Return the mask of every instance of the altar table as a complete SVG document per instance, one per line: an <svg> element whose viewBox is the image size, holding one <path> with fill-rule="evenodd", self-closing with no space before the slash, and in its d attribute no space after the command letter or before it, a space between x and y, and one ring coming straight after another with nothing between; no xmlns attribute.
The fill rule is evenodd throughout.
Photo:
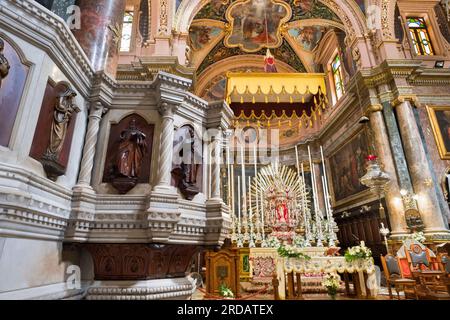
<svg viewBox="0 0 450 320"><path fill-rule="evenodd" d="M302 274L307 273L311 274L328 273L357 273L359 278L357 283L360 287L355 289L363 296L369 295L375 298L379 290L376 278L376 271L373 259L358 260L351 262L347 262L343 256L324 256L326 248L305 248L304 253L312 258L309 260L298 258L285 258L279 256L276 249L272 248L250 248L250 274L255 278L271 277L275 272L279 283L278 291L280 299L285 299L286 279L285 275L289 273L294 272ZM365 279L365 274L367 274L367 279Z"/></svg>

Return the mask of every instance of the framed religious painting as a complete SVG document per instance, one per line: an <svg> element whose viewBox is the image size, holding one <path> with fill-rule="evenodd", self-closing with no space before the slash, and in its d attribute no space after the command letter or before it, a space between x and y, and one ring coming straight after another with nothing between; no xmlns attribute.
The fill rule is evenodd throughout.
<svg viewBox="0 0 450 320"><path fill-rule="evenodd" d="M351 203L369 195L369 189L360 183L360 178L366 174L366 159L369 153L369 139L366 128L358 131L343 143L335 149L328 159L328 163L330 170L332 192L334 201L336 206Z"/></svg>
<svg viewBox="0 0 450 320"><path fill-rule="evenodd" d="M238 47L245 52L249 53L256 52L264 48L277 48L282 44L283 40L280 29L283 25L289 21L292 15L292 11L290 6L286 2L278 0L237 0L230 5L226 12L226 17L229 23L228 33L225 38L225 46L230 47Z"/></svg>
<svg viewBox="0 0 450 320"><path fill-rule="evenodd" d="M450 160L450 106L427 106L427 110L433 132L439 152L441 158L443 159Z"/></svg>

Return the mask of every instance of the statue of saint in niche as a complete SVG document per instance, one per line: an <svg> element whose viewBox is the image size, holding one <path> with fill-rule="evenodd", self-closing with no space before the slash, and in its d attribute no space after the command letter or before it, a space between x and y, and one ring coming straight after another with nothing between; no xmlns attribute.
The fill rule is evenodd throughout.
<svg viewBox="0 0 450 320"><path fill-rule="evenodd" d="M74 103L74 98L78 95L72 89L68 88L67 90L57 96L53 114L53 120L51 125L50 140L49 144L41 160L48 177L53 180L65 173L65 169L59 162L59 157L65 141L69 124L73 116L73 114L81 111Z"/></svg>
<svg viewBox="0 0 450 320"><path fill-rule="evenodd" d="M129 128L121 132L120 137L120 141L116 164L117 166L117 172L121 177L137 178L140 173L143 159L147 151L146 135L136 127L136 119L131 119L129 126Z"/></svg>
<svg viewBox="0 0 450 320"><path fill-rule="evenodd" d="M3 79L6 78L9 72L10 66L8 61L4 55L3 53L4 47L4 42L1 38L0 40L0 87L1 89L1 84Z"/></svg>
<svg viewBox="0 0 450 320"><path fill-rule="evenodd" d="M180 164L175 166L172 172L172 174L176 182L176 186L180 189L181 193L189 200L192 200L200 191L197 185L198 170L200 166L199 161L202 157L196 148L195 130L190 126L185 126L180 129L178 138L175 140L174 145L175 153L178 157ZM178 160L174 159L176 163ZM179 150L179 152L175 151Z"/></svg>
<svg viewBox="0 0 450 320"><path fill-rule="evenodd" d="M58 96L55 106L52 125L51 129L50 142L46 152L46 155L57 160L59 156L62 149L67 132L68 125L72 117L73 113L77 113L81 110L74 104L73 100L77 95L72 89L68 89Z"/></svg>
<svg viewBox="0 0 450 320"><path fill-rule="evenodd" d="M125 194L137 185L139 176L142 168L143 160L147 152L147 147L146 134L136 127L136 119L132 118L129 123L129 127L121 132L118 150L115 159L115 165L113 166L112 179L112 185L118 190L120 194Z"/></svg>

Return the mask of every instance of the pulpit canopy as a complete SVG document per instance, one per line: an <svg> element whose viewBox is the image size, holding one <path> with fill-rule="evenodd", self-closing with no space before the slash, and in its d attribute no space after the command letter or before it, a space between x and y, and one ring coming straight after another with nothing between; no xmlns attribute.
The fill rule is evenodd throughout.
<svg viewBox="0 0 450 320"><path fill-rule="evenodd" d="M236 117L242 120L267 120L277 118L300 118L305 117L310 118L328 107L328 102L326 94L325 75L320 73L233 73L229 72L227 76L226 100L234 112Z"/></svg>

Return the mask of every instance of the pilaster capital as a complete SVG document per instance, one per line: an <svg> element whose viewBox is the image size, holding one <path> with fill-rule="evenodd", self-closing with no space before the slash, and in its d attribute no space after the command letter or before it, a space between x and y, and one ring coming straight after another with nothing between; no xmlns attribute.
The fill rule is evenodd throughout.
<svg viewBox="0 0 450 320"><path fill-rule="evenodd" d="M371 104L368 108L367 107L366 114L369 114L382 111L383 110L383 106L380 104Z"/></svg>
<svg viewBox="0 0 450 320"><path fill-rule="evenodd" d="M104 106L100 101L96 101L96 102L91 103L89 109L89 118L91 118L99 120L110 110Z"/></svg>
<svg viewBox="0 0 450 320"><path fill-rule="evenodd" d="M402 103L406 101L408 101L415 104L415 105L419 105L419 101L416 95L412 94L407 94L403 95L398 95L391 103L392 106L395 107Z"/></svg>
<svg viewBox="0 0 450 320"><path fill-rule="evenodd" d="M159 107L159 112L162 116L164 118L170 118L174 116L179 108L179 105L169 103L165 102L162 102Z"/></svg>

